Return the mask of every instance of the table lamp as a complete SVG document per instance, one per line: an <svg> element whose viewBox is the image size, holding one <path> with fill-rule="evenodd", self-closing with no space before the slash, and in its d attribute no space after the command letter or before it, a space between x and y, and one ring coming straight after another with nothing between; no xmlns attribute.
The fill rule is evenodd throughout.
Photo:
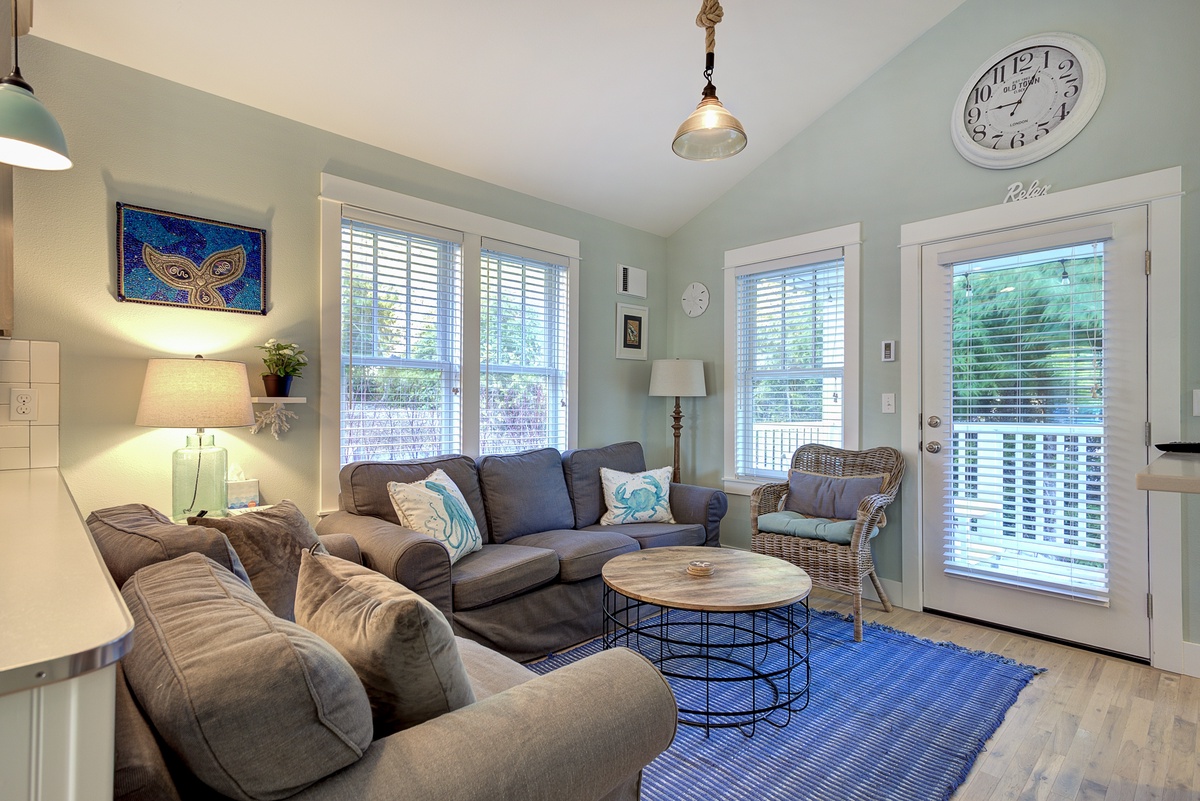
<svg viewBox="0 0 1200 801"><path fill-rule="evenodd" d="M254 419L246 368L244 363L204 359L199 355L193 359L163 358L149 360L136 420L136 425L161 428L196 428L196 433L187 435L185 447L173 453L172 519L179 521L194 515L223 516L227 515L227 451L214 443L214 435L204 432L208 428L242 427L254 425Z"/></svg>
<svg viewBox="0 0 1200 801"><path fill-rule="evenodd" d="M652 366L649 392L650 396L675 397L673 417L674 443L673 482L680 483L680 470L679 449L683 415L680 406L680 397L704 397L706 392L702 360L665 359L653 361Z"/></svg>

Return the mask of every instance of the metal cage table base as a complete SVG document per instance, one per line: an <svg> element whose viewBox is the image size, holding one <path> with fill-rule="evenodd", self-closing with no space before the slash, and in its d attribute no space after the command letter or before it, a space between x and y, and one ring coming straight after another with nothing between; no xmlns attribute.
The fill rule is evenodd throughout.
<svg viewBox="0 0 1200 801"><path fill-rule="evenodd" d="M706 735L714 728L737 728L751 737L760 721L781 728L789 724L793 715L808 706L810 678L810 614L807 599L779 608L749 611L715 611L679 609L632 599L604 584L604 648L627 646L646 656L669 681L677 697L680 724L704 728Z"/></svg>

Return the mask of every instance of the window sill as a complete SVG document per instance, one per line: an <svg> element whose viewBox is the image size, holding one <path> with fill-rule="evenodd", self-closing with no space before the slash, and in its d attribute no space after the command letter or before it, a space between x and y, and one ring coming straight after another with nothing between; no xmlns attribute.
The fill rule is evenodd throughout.
<svg viewBox="0 0 1200 801"><path fill-rule="evenodd" d="M727 477L722 479L723 485L723 490L728 494L737 495L750 496L757 487L767 484L785 482L786 478L773 479L769 478L733 478Z"/></svg>

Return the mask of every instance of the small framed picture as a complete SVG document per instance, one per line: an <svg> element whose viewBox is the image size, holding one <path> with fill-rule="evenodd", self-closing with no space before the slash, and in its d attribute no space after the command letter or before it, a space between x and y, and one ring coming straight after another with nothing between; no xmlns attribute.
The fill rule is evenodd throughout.
<svg viewBox="0 0 1200 801"><path fill-rule="evenodd" d="M647 324L648 308L618 302L616 314L616 358L642 360L647 359L648 339Z"/></svg>

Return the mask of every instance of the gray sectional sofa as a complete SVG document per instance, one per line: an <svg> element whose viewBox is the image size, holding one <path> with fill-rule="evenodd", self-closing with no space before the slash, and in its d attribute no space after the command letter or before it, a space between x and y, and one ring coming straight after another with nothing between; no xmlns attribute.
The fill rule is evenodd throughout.
<svg viewBox="0 0 1200 801"><path fill-rule="evenodd" d="M284 501L282 507L220 522L219 526L176 525L151 508L135 504L96 511L87 519L94 538L135 619L133 646L118 668L114 797L117 801L270 800L323 801L637 801L642 770L674 738L676 710L672 692L654 666L627 648L604 651L542 676L475 642L454 636L446 619L425 600L362 567L357 541L343 534L318 537L295 506ZM357 661L287 615L295 602L297 619L314 603L304 569L318 558L368 582L338 589L327 602L335 625L343 619L344 601L362 596L367 585L425 610L423 633L406 635L412 644L439 642L439 660L452 655L470 683L470 698L400 730L381 732ZM351 617L345 628L369 639L380 620ZM415 686L403 675L392 684L404 695ZM363 610L388 608L368 595Z"/></svg>
<svg viewBox="0 0 1200 801"><path fill-rule="evenodd" d="M602 467L632 473L647 470L643 450L638 442L625 442L603 447L560 452L550 448L509 455L489 455L474 459L459 454L412 461L350 463L340 471L340 510L322 519L316 530L322 534L349 533L358 544L364 564L426 597L447 615L457 634L520 661L529 661L601 634L602 567L616 555L644 548L679 545L719 546L720 523L728 508L727 496L719 490L672 483L668 494L675 523L598 524L606 509L599 472ZM462 491L483 536L484 547L451 565L447 551L437 540L401 526L386 489L388 482L408 483L423 479L440 467Z"/></svg>

